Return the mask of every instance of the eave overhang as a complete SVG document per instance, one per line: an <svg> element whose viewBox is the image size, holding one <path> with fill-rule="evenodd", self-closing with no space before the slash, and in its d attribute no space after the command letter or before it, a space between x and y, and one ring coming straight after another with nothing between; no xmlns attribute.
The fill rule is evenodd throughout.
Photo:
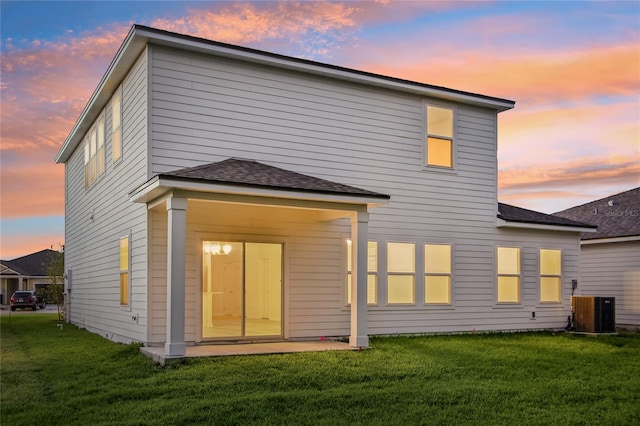
<svg viewBox="0 0 640 426"><path fill-rule="evenodd" d="M581 245L592 245L599 244L616 243L627 242L640 241L640 236L625 236L621 237L614 237L594 239L581 240Z"/></svg>
<svg viewBox="0 0 640 426"><path fill-rule="evenodd" d="M354 211L363 208L368 208L384 206L388 204L390 196L370 196L298 190L261 187L257 186L207 182L162 175L157 175L129 193L129 199L136 203L146 203L151 208L176 193L180 193L189 198L214 199L221 201L235 202L253 200L260 204L288 205L300 207L319 208L320 205L329 206L329 209ZM285 202L281 200L288 200L293 202Z"/></svg>
<svg viewBox="0 0 640 426"><path fill-rule="evenodd" d="M593 233L597 232L597 229L593 227L585 227L566 225L555 225L526 222L508 221L497 217L496 226L500 228L531 229L540 230L559 231L564 232Z"/></svg>
<svg viewBox="0 0 640 426"><path fill-rule="evenodd" d="M56 163L65 163L80 143L84 135L100 113L133 65L148 44L158 45L218 56L321 76L356 83L425 96L493 109L499 112L511 109L515 106L515 101L415 82L337 66L242 47L138 25L133 25L108 68L55 158Z"/></svg>

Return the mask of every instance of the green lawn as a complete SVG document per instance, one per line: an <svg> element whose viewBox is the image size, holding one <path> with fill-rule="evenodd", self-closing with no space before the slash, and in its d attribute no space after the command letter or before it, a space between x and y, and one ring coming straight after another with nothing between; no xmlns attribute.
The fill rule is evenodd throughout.
<svg viewBox="0 0 640 426"><path fill-rule="evenodd" d="M26 314L1 317L1 425L76 425L313 424L449 424L563 424L640 425L640 334L594 337L544 333L375 338L371 342L372 349L359 352L332 352L194 359L162 369L138 353L138 347L116 344L67 324L60 331L52 314Z"/></svg>

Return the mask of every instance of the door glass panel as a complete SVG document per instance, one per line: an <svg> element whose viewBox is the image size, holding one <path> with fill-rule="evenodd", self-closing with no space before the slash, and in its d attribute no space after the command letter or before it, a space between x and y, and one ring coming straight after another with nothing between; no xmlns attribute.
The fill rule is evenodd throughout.
<svg viewBox="0 0 640 426"><path fill-rule="evenodd" d="M255 337L264 336L282 336L282 244L204 241L202 249L203 257L202 306L202 338L228 338L237 339L249 336Z"/></svg>
<svg viewBox="0 0 640 426"><path fill-rule="evenodd" d="M202 334L204 338L242 337L242 294L243 272L243 243L206 241L203 244L203 283L202 306Z"/></svg>
<svg viewBox="0 0 640 426"><path fill-rule="evenodd" d="M281 308L282 294L282 252L280 244L257 243L246 243L245 262L245 336L281 336L282 324L282 312Z"/></svg>

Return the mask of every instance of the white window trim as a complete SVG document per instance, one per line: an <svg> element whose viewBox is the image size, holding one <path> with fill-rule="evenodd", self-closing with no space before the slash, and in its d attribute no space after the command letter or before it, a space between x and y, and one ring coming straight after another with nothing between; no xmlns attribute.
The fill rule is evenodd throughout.
<svg viewBox="0 0 640 426"><path fill-rule="evenodd" d="M111 111L110 131L111 151L111 156L113 167L121 163L124 155L123 132L123 91L122 86L119 86L114 93L111 98L109 103ZM114 119L113 108L114 100L117 96L119 99L119 129L120 136L119 149L119 155L116 159L114 156L115 154L114 145L114 140L113 136L115 132L113 125Z"/></svg>
<svg viewBox="0 0 640 426"><path fill-rule="evenodd" d="M344 269L345 273L343 274L344 280L344 306L350 307L349 294L350 287L348 277L351 276L351 272L348 267L348 253L349 255L348 245L350 238L345 237L343 240L343 253L342 257L344 260ZM367 278L370 276L375 276L376 280L375 303L369 303L367 298L367 305L370 307L374 307L379 306L380 294L380 282L379 278L380 264L380 242L377 240L368 240L367 243L376 242L376 255L377 267L376 271L369 271L367 266Z"/></svg>
<svg viewBox="0 0 640 426"><path fill-rule="evenodd" d="M118 241L118 299L119 305L123 310L130 311L132 303L131 296L132 298L132 263L131 265L132 257L132 234L130 230L129 233L120 237ZM128 240L128 267L127 271L128 275L127 281L128 289L128 304L122 304L120 298L120 277L122 274L123 270L120 269L119 258L120 260L120 242L127 237Z"/></svg>
<svg viewBox="0 0 640 426"><path fill-rule="evenodd" d="M106 137L105 114L105 111L103 110L96 120L94 125L96 129L96 146L96 181L100 178L106 174L106 145L105 141ZM102 142L103 157L102 160L102 168L100 171L100 166L99 162L100 158L98 154L101 146L100 141ZM99 124L102 120L102 136L100 133L100 128Z"/></svg>
<svg viewBox="0 0 640 426"><path fill-rule="evenodd" d="M564 262L563 249L556 247L553 248L549 247L539 247L537 251L537 271L538 273L536 294L537 296L537 304L544 306L557 306L563 304L563 280ZM561 267L560 275L542 274L540 270L541 264L541 250L555 250L560 251L560 269ZM558 301L541 301L541 278L545 277L559 278L559 290L560 292Z"/></svg>
<svg viewBox="0 0 640 426"><path fill-rule="evenodd" d="M523 247L517 244L505 243L498 244L495 244L493 249L494 281L494 307L523 307ZM498 248L515 248L519 249L519 274L498 274ZM498 301L498 280L499 276L516 276L519 278L518 291L518 302L502 302Z"/></svg>
<svg viewBox="0 0 640 426"><path fill-rule="evenodd" d="M388 240L384 242L385 248L384 254L385 256L384 260L385 266L385 298L384 302L385 306L392 307L410 306L413 307L417 306L418 295L417 288L417 279L418 259L420 243L415 241L408 241ZM414 269L412 273L406 272L390 272L388 262L389 264L388 252L390 243L407 244L412 244L414 247ZM397 303L389 302L389 283L388 276L413 276L413 302L401 303Z"/></svg>
<svg viewBox="0 0 640 426"><path fill-rule="evenodd" d="M426 241L422 244L423 248L423 257L426 257L426 246L431 245L436 245L449 246L450 250L450 271L448 274L440 273L428 273L426 269L426 261L423 266L423 274L424 278L423 285L424 291L423 298L423 302L426 307L448 307L453 306L454 300L454 275L455 253L454 243L448 242ZM449 303L433 302L426 302L426 280L427 276L449 276Z"/></svg>
<svg viewBox="0 0 640 426"><path fill-rule="evenodd" d="M424 101L422 108L422 121L423 125L422 130L422 139L421 143L422 147L422 169L426 171L443 173L448 174L457 174L457 160L458 142L457 127L458 111L457 107L449 104L431 101ZM447 109L451 110L453 114L453 122L452 137L450 138L428 133L427 116L427 109L429 106ZM452 167L439 166L426 164L428 160L427 149L427 138L430 136L436 137L442 139L447 139L452 141Z"/></svg>
<svg viewBox="0 0 640 426"><path fill-rule="evenodd" d="M94 186L106 173L106 144L105 146L106 130L104 129L105 117L104 109L87 131L83 140L84 160L83 164L84 186L85 190L86 190ZM102 173L99 173L98 163L99 139L99 128L98 124L101 119L103 123L103 149L105 149L105 157L103 160L103 164ZM96 137L95 142L95 151L92 156L92 134L95 132ZM92 167L94 167L93 174L92 173ZM87 160L87 151L88 153L88 163ZM88 176L87 173L87 166L88 168Z"/></svg>

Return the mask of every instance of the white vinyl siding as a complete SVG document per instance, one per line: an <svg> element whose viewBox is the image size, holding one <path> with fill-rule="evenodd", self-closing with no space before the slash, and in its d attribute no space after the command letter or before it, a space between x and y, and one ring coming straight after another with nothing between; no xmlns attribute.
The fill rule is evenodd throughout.
<svg viewBox="0 0 640 426"><path fill-rule="evenodd" d="M581 249L580 268L580 278L578 286L578 294L605 297L615 297L616 324L621 326L640 327L640 241L629 241L625 242L592 244L583 244Z"/></svg>
<svg viewBox="0 0 640 426"><path fill-rule="evenodd" d="M148 179L146 164L147 134L146 54L142 54L122 84L122 103L123 139L127 144L127 157L122 159L119 167L112 170L112 133L107 131L104 143L105 153L105 175L94 183L90 191L84 191L84 149L77 149L65 165L66 193L65 234L65 269L72 269L73 287L71 292L69 313L71 322L114 340L123 342L146 341L147 301L147 274L146 223L147 209L145 205L131 203L128 198L128 192ZM128 305L125 310L120 303L120 292L119 239L130 232L130 260L129 268L130 296ZM112 111L109 102L104 111L104 129L111 129Z"/></svg>
<svg viewBox="0 0 640 426"><path fill-rule="evenodd" d="M153 134L149 173L153 174L225 160L230 157L248 158L278 167L390 195L389 206L370 209L369 240L379 241L378 304L368 308L369 334L540 328L565 327L569 291L563 292L562 304L544 307L531 322L529 309L538 306L538 252L540 247L557 247L563 250L564 277L577 277L578 234L496 228L497 176L497 120L496 111L343 82L227 59L154 46L151 61L150 126ZM344 236L351 231L347 218L314 224L322 238L300 236L300 247L289 242L288 272L292 273L285 299L290 337L339 336L349 335L350 307L345 307ZM425 103L455 110L455 173L438 173L425 166ZM454 305L444 307L425 304L423 243L446 240L456 247L452 268L455 275ZM387 305L387 241L413 242L416 246L415 303ZM521 303L495 306L495 245L507 246L522 241ZM159 235L153 290L154 341L161 342L166 312L162 268L167 256ZM167 233L162 212L153 212L159 233ZM260 234L280 229L278 224L270 221L255 231ZM227 231L252 233L252 227L234 225ZM194 264L193 273L192 299L196 298L197 269ZM291 236L302 229L277 231Z"/></svg>

